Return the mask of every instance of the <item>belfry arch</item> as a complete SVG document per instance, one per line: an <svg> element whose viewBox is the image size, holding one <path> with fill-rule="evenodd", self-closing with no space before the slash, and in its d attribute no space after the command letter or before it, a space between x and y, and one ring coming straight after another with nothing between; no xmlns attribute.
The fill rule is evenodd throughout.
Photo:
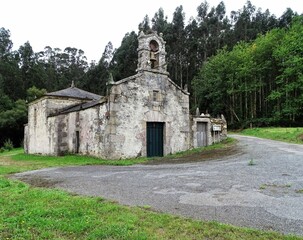
<svg viewBox="0 0 303 240"><path fill-rule="evenodd" d="M147 71L151 71L157 73L165 74L166 75L170 75L167 71L167 66L165 56L166 58L165 46L165 42L162 37L162 34L158 35L155 31L149 34L144 34L143 30L141 31L138 37L139 42L138 43L138 65L137 72Z"/></svg>

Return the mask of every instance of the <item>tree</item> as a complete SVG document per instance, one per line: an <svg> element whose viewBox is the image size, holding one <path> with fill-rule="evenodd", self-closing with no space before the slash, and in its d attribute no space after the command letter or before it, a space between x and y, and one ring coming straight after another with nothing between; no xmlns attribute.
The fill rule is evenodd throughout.
<svg viewBox="0 0 303 240"><path fill-rule="evenodd" d="M303 114L302 112L303 108L303 45L302 41L303 33L303 16L295 18L290 27L289 31L287 31L282 40L280 45L276 47L274 54L275 58L279 61L280 70L281 74L277 77L276 82L277 86L277 90L271 94L271 98L274 99L279 100L280 106L276 111L276 115L286 118L293 122L295 122L297 118L302 118Z"/></svg>
<svg viewBox="0 0 303 240"><path fill-rule="evenodd" d="M286 10L278 20L279 22L278 21L278 26L281 28L289 28L291 24L294 17L298 16L298 14L294 12L293 11L292 9L288 8Z"/></svg>
<svg viewBox="0 0 303 240"><path fill-rule="evenodd" d="M41 97L47 93L46 89L38 89L37 87L33 86L31 88L27 89L27 96L26 101L29 102L30 102Z"/></svg>
<svg viewBox="0 0 303 240"><path fill-rule="evenodd" d="M87 73L86 74L86 80L84 84L82 87L87 90L93 92L97 94L104 95L106 94L106 84L108 80L109 76L109 71L110 63L113 57L113 46L111 42L109 42L106 46L101 58L97 65L93 64L91 64Z"/></svg>
<svg viewBox="0 0 303 240"><path fill-rule="evenodd" d="M205 111L209 110L211 114L225 113L227 117L230 126L239 127L245 127L255 125L261 126L274 124L293 125L303 120L303 54L303 45L301 40L303 36L303 22L302 17L298 17L288 29L274 29L268 32L264 35L260 35L252 42L239 42L230 52L226 48L220 51L215 55L209 58L207 62L203 65L193 82L194 88L194 95L198 106Z"/></svg>
<svg viewBox="0 0 303 240"><path fill-rule="evenodd" d="M23 85L22 86L24 90L26 90L31 87L34 86L39 86L37 87L42 88L46 87L46 79L47 77L43 64L37 60L39 55L35 53L34 52L29 42L26 42L24 45L20 46L18 52L18 56L19 68L20 68ZM22 97L23 99L25 96L25 91Z"/></svg>
<svg viewBox="0 0 303 240"><path fill-rule="evenodd" d="M169 34L167 34L165 38L167 41L167 49L168 55L167 53L168 72L170 72L172 80L178 84L183 88L184 82L183 77L185 76L184 72L186 71L185 47L184 45L185 35L184 22L185 16L182 5L177 7L173 15L172 25L169 25L169 31L168 29Z"/></svg>
<svg viewBox="0 0 303 240"><path fill-rule="evenodd" d="M0 27L0 59L4 58L8 53L9 55L13 46L13 44L11 40L10 39L10 31L2 27L1 29Z"/></svg>
<svg viewBox="0 0 303 240"><path fill-rule="evenodd" d="M164 11L161 7L155 14L153 18L152 19L152 30L157 32L159 33L163 33L165 35L167 31L168 27L167 16L164 16Z"/></svg>
<svg viewBox="0 0 303 240"><path fill-rule="evenodd" d="M63 75L60 82L60 88L62 88L66 87L71 84L72 80L73 81L77 84L82 82L85 75L86 70L87 72L88 65L86 60L87 60L86 56L84 55L84 51L80 49L69 47L68 47L64 49L64 53L60 54L60 59L62 66L61 71Z"/></svg>
<svg viewBox="0 0 303 240"><path fill-rule="evenodd" d="M135 74L136 72L138 58L137 51L138 46L137 35L133 30L131 33L127 33L124 37L122 41L121 46L115 51L114 51L112 60L110 64L110 71L112 74L115 81L118 80L128 77Z"/></svg>
<svg viewBox="0 0 303 240"><path fill-rule="evenodd" d="M143 20L139 25L139 29L144 32L149 32L151 29L150 25L150 21L148 15L145 15L144 19Z"/></svg>
<svg viewBox="0 0 303 240"><path fill-rule="evenodd" d="M3 111L0 112L0 145L2 145L3 144L5 140L10 139L14 142L14 146L20 146L20 144L23 138L24 128L23 130L23 125L26 123L27 119L27 109L26 102L23 100L17 100L12 106L10 109Z"/></svg>

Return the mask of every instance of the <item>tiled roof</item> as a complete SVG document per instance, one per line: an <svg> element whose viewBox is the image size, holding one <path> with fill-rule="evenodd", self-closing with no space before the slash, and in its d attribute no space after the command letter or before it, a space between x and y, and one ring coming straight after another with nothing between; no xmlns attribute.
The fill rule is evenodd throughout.
<svg viewBox="0 0 303 240"><path fill-rule="evenodd" d="M84 103L77 104L70 107L68 107L59 111L56 115L60 114L64 114L77 111L84 110L95 106L103 103L106 102L106 98L103 98L99 100L96 100Z"/></svg>
<svg viewBox="0 0 303 240"><path fill-rule="evenodd" d="M57 91L44 94L47 96L68 97L81 99L94 100L98 100L102 97L101 96L78 88L73 86L62 90Z"/></svg>

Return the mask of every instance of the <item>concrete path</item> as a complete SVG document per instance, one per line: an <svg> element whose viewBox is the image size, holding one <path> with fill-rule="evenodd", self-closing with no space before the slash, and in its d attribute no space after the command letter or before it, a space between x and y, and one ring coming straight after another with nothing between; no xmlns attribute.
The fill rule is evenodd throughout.
<svg viewBox="0 0 303 240"><path fill-rule="evenodd" d="M122 204L131 205L150 206L154 209L166 212L204 220L214 220L235 225L277 231L289 234L303 235L303 145L289 144L270 140L234 135L239 140L238 147L242 152L215 160L200 162L179 164L139 165L126 167L104 166L92 166L57 168L46 169L17 174L16 177L22 179L37 177L51 181L55 181L55 186L75 193L93 196L98 196L117 201Z"/></svg>

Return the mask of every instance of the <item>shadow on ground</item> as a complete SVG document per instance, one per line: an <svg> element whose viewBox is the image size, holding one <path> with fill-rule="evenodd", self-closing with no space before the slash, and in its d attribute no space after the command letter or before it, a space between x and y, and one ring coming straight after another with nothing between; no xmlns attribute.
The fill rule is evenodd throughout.
<svg viewBox="0 0 303 240"><path fill-rule="evenodd" d="M17 179L26 183L32 186L37 187L50 188L54 188L57 186L55 185L64 181L57 181L49 179L46 179L40 176L27 175L17 178ZM14 174L13 176L12 174L13 178L15 178Z"/></svg>
<svg viewBox="0 0 303 240"><path fill-rule="evenodd" d="M172 164L177 164L190 163L206 161L213 160L219 160L223 157L231 156L240 154L242 153L239 147L238 147L235 142L234 144L225 146L226 147L218 149L204 150L202 151L197 153L187 154L183 156L177 157L179 156L171 156L169 155L164 157L154 158L143 164L148 165Z"/></svg>

